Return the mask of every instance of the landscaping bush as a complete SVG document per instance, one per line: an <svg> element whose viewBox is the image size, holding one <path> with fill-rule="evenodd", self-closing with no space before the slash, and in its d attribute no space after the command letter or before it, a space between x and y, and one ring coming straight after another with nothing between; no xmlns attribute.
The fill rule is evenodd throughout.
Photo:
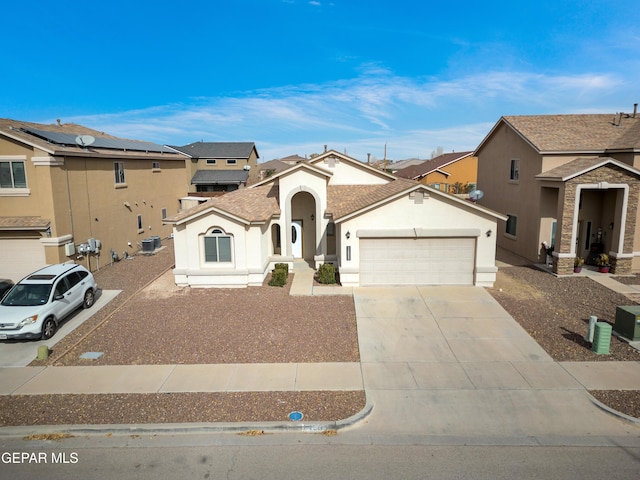
<svg viewBox="0 0 640 480"><path fill-rule="evenodd" d="M288 264L286 263L277 263L274 265L274 269L283 269L286 273L288 276Z"/></svg>
<svg viewBox="0 0 640 480"><path fill-rule="evenodd" d="M287 282L288 268L274 268L271 279L268 284L271 286L276 286L283 287ZM282 265L284 264L279 264Z"/></svg>
<svg viewBox="0 0 640 480"><path fill-rule="evenodd" d="M319 267L317 272L318 282L322 284L336 284L336 274L334 265L329 263L325 263Z"/></svg>

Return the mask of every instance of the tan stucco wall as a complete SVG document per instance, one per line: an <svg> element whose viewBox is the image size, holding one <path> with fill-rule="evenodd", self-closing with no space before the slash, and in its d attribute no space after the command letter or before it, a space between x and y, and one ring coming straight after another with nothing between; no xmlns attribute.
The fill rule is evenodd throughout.
<svg viewBox="0 0 640 480"><path fill-rule="evenodd" d="M131 253L137 251L142 240L152 235L167 237L171 232L171 226L162 226L162 209L166 208L168 216L177 213L179 206L179 199L186 191L185 163L183 159L143 158L124 158L126 187L116 188L114 176L114 158L54 157L47 153L6 139L0 139L0 155L24 155L29 194L25 196L5 195L0 194L0 216L38 216L51 221L51 236L47 237L44 248L47 262L52 263L76 260L93 270L110 262L110 248L114 249L121 257L124 251ZM76 255L66 257L63 244L72 242L77 246L90 238L97 238L102 244L100 255L80 258ZM137 214L142 214L143 229L138 232L137 223ZM160 170L152 171L152 162L160 162ZM128 247L127 242L131 242L133 247ZM38 164L34 164L34 156Z"/></svg>

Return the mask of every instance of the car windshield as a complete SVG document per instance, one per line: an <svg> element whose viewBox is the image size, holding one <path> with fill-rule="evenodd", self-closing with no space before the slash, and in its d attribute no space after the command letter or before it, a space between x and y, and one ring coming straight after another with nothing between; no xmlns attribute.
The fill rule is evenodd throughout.
<svg viewBox="0 0 640 480"><path fill-rule="evenodd" d="M0 303L4 306L35 306L47 304L52 286L51 284L17 284Z"/></svg>

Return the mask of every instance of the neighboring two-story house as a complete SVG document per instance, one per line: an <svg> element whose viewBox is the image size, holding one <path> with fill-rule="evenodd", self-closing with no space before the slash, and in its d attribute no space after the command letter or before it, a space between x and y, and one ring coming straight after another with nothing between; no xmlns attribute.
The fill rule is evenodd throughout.
<svg viewBox="0 0 640 480"><path fill-rule="evenodd" d="M189 184L185 166L186 157L161 145L119 138L75 124L59 124L49 125L23 122L9 119L0 119L0 277L16 281L44 265L74 260L94 270L125 254L139 250L144 239L151 237L167 237L172 228L163 224L162 219L175 214L179 209L179 198L187 193Z"/></svg>
<svg viewBox="0 0 640 480"><path fill-rule="evenodd" d="M412 179L436 189L444 192L456 194L463 194L475 189L477 178L478 158L474 156L472 151L443 154L430 160L417 163L395 171L395 175L399 177Z"/></svg>
<svg viewBox="0 0 640 480"><path fill-rule="evenodd" d="M507 215L497 239L498 245L534 261L543 261L545 256L544 243L553 249L553 271L559 274L571 274L576 255L592 264L598 253L607 253L611 258L613 273L624 274L640 271L640 227L638 206L640 191L640 116L635 113L526 116L505 116L500 119L478 147L475 154L478 158L478 187L485 193L479 203Z"/></svg>
<svg viewBox="0 0 640 480"><path fill-rule="evenodd" d="M213 197L241 188L258 180L257 162L259 157L255 144L251 142L204 142L200 141L183 146L168 146L173 150L185 155L191 159L187 163L187 175L190 182L189 195L196 197Z"/></svg>

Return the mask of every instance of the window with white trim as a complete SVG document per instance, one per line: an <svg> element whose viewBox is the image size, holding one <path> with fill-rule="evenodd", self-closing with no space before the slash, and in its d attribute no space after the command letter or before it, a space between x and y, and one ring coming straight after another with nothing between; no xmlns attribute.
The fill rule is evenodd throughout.
<svg viewBox="0 0 640 480"><path fill-rule="evenodd" d="M232 260L231 236L227 235L220 229L213 229L210 233L204 236L204 259L205 263L230 263Z"/></svg>
<svg viewBox="0 0 640 480"><path fill-rule="evenodd" d="M519 180L520 160L518 159L512 159L510 163L510 173L509 180L512 181L517 181Z"/></svg>
<svg viewBox="0 0 640 480"><path fill-rule="evenodd" d="M7 189L27 188L26 174L25 169L25 164L24 160L6 160L0 161L0 188Z"/></svg>
<svg viewBox="0 0 640 480"><path fill-rule="evenodd" d="M216 165L216 159L206 159L206 165Z"/></svg>
<svg viewBox="0 0 640 480"><path fill-rule="evenodd" d="M152 162L152 170L155 171L159 171L161 168L160 163L159 161L156 161Z"/></svg>
<svg viewBox="0 0 640 480"><path fill-rule="evenodd" d="M515 237L517 232L517 216L513 215L507 214L506 228L505 233L507 234Z"/></svg>
<svg viewBox="0 0 640 480"><path fill-rule="evenodd" d="M118 162L114 162L114 166L115 184L125 184L125 177L124 162L120 161L116 161Z"/></svg>
<svg viewBox="0 0 640 480"><path fill-rule="evenodd" d="M227 165L236 165L237 163L237 159L227 159L226 162Z"/></svg>

